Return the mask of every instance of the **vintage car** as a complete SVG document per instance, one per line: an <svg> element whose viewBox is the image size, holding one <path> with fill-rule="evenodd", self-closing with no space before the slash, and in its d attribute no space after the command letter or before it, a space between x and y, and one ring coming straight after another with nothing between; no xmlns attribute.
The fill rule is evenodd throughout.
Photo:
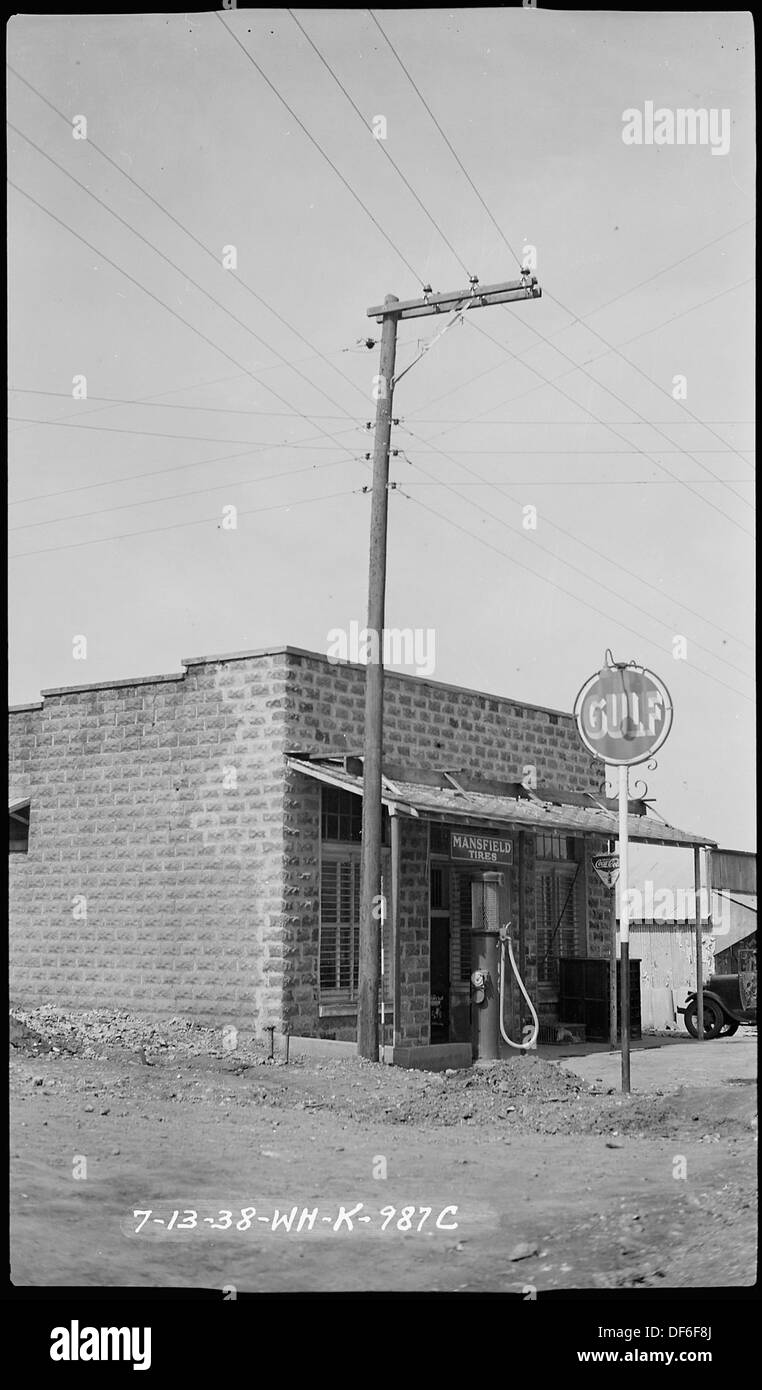
<svg viewBox="0 0 762 1390"><path fill-rule="evenodd" d="M731 1036L737 1031L740 1024L756 1024L756 969L752 976L749 971L736 974L712 975L703 990L703 1022L704 1038L708 1040L723 1036ZM683 1014L687 1030L694 1038L698 1038L697 997L695 990L688 994L685 1007L677 1011Z"/></svg>

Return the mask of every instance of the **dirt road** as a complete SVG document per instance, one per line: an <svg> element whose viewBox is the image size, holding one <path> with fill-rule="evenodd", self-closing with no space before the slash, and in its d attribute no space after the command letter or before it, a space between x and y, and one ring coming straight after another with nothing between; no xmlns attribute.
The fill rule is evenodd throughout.
<svg viewBox="0 0 762 1390"><path fill-rule="evenodd" d="M650 1093L623 1097L610 1089L600 1059L582 1059L584 1075L529 1057L447 1077L355 1062L271 1064L258 1047L212 1054L164 1045L138 1053L130 1047L51 1052L21 1039L11 1051L12 1275L14 1284L208 1288L222 1299L226 1291L421 1290L503 1291L748 1285L755 1280L756 1098L738 1042L738 1076L693 1087L689 1065L697 1050L685 1049L680 1086L666 1080Z"/></svg>

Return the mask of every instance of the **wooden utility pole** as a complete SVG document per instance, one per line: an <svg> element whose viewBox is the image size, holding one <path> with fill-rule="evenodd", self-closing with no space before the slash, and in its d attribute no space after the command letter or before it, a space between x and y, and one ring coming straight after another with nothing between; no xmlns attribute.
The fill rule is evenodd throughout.
<svg viewBox="0 0 762 1390"><path fill-rule="evenodd" d="M380 916L382 820L383 648L386 570L389 457L398 317L393 308L400 302L390 294L385 298L378 378L376 382L377 401L370 528L366 682L362 820L360 932L358 986L358 1055L373 1060L379 1059Z"/></svg>
<svg viewBox="0 0 762 1390"><path fill-rule="evenodd" d="M468 290L434 294L427 286L421 299L402 301L388 294L383 305L369 308L367 314L382 324L379 371L376 387L376 413L370 534L368 613L366 637L366 683L361 864L361 887L357 1041L358 1055L376 1062L379 1058L379 1035L381 886L384 635L389 464L397 326L401 320L542 297L536 278L523 271L521 280L481 287L473 276ZM399 972L395 981L394 1036L399 1036Z"/></svg>

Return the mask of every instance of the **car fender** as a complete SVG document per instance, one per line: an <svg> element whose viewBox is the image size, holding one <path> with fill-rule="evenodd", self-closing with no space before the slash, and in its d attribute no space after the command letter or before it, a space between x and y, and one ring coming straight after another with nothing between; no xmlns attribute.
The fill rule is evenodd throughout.
<svg viewBox="0 0 762 1390"><path fill-rule="evenodd" d="M727 1006L721 997L713 991L702 990L703 1000L710 1000L718 1006L723 1014L737 1019L738 1015L733 1011L729 1010ZM677 1013L684 1014L689 1006L697 1000L697 991L689 991L686 997L686 1001L684 1006L678 1008Z"/></svg>

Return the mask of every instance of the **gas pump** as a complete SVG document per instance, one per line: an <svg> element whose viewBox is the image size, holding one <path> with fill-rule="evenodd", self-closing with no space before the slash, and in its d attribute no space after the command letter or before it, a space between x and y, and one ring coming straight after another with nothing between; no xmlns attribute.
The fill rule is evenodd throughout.
<svg viewBox="0 0 762 1390"><path fill-rule="evenodd" d="M534 1048L539 1031L539 1020L518 969L513 952L510 915L510 890L503 873L488 871L472 882L472 1039L475 1057L480 1060L498 1060L500 1053L500 1034L508 1046L520 1050ZM519 1042L514 1041L506 1030L506 996L509 992L510 979L508 961L533 1019L530 1036ZM511 1009L510 1030L515 1031L514 1023L520 1024L520 1013Z"/></svg>
<svg viewBox="0 0 762 1390"><path fill-rule="evenodd" d="M487 872L472 881L472 1039L475 1058L482 1060L496 1060L499 1056L499 992L498 965L500 910L505 904L506 887L504 874L497 872Z"/></svg>

